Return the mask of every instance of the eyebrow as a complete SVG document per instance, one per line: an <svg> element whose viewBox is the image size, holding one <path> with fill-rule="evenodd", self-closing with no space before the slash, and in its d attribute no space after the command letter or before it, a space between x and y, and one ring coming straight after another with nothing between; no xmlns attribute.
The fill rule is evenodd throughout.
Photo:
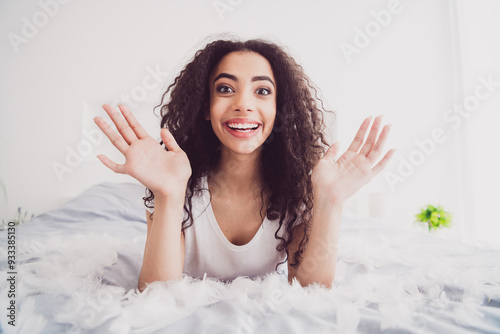
<svg viewBox="0 0 500 334"><path fill-rule="evenodd" d="M227 78L234 81L238 82L238 78L232 74L226 73L223 72L223 73L218 74L213 81L214 84L218 79L223 78ZM270 77L263 75L259 76L255 76L251 78L252 83L253 82L258 81L269 81L275 88L275 85L273 81Z"/></svg>

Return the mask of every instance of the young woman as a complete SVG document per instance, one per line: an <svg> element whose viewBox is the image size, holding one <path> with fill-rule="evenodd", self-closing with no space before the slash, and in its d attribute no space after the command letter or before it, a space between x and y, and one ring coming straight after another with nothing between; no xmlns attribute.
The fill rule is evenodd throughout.
<svg viewBox="0 0 500 334"><path fill-rule="evenodd" d="M367 183L386 166L395 150L389 150L379 161L391 125L381 126L381 116L376 117L370 128L371 117L364 120L347 151L337 159L340 147L336 142L328 148L323 133L323 111L315 97L315 90L299 65L277 45L261 40L238 41L218 40L199 50L164 93L161 103L161 145L146 133L126 106L119 105L120 113L108 104L102 106L118 129L119 135L100 117L95 118L96 123L127 160L120 166L102 154L97 157L114 172L127 174L135 178L147 188L148 197L144 198L147 208L147 238L138 286L141 291L148 283L182 278L183 273L196 277L208 276L228 280L241 276L260 276L276 271L281 274L286 273L289 281L296 279L303 285L317 283L330 287L334 279L340 222L345 201Z"/></svg>

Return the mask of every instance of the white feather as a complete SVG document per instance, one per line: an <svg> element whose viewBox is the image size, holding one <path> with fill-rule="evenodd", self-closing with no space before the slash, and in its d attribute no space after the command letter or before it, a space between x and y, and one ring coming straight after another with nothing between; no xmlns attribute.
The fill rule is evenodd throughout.
<svg viewBox="0 0 500 334"><path fill-rule="evenodd" d="M387 230L372 229L342 233L338 254L337 275L332 289L328 290L315 285L303 289L296 280L290 285L279 275L273 274L257 279L241 277L230 283L224 283L211 278L195 279L185 276L180 281L150 284L141 294L135 288L143 250L144 236L128 241L102 234L54 235L44 240L26 239L18 243L18 297L20 329L25 333L38 333L50 325L59 326L69 332L146 333L165 330L195 316L203 316L203 321L221 327L260 333L260 328L274 321L289 332L300 333L301 328L315 328L319 334L335 330L342 333L353 333L371 321L376 321L380 330L399 329L416 332L432 330L433 317L443 316L443 321L453 321L456 326L480 327L484 321L484 301L500 299L500 268L492 253L445 241L439 243L427 236L397 231L389 235ZM115 273L121 255L126 254L134 267L123 273ZM7 281L0 282L0 295L7 296ZM118 283L110 283L114 276L109 274L122 275ZM297 330L289 328L287 324L293 324ZM2 248L0 254L7 254ZM481 256L485 252L491 256Z"/></svg>

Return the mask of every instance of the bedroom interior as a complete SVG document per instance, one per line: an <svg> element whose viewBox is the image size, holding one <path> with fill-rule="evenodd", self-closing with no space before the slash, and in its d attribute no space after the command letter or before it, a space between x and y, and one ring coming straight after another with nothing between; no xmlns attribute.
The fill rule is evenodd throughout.
<svg viewBox="0 0 500 334"><path fill-rule="evenodd" d="M262 1L198 0L195 5L176 1L122 2L32 0L21 3L0 2L0 70L0 162L0 293L5 315L0 316L0 332L12 333L306 333L500 333L500 230L495 191L500 185L495 143L499 143L500 105L500 49L495 32L500 31L500 4L493 0L423 0L416 2L392 0L345 2ZM215 36L231 35L245 39L263 37L286 47L316 85L326 108L336 113L326 119L329 140L339 140L344 151L363 117L384 114L393 131L386 147L399 149L386 170L347 203L341 229L336 279L332 289L285 284L277 274L254 280L242 277L228 285L210 278L153 284L142 294L136 290L146 236L144 187L130 177L112 173L95 156L102 153L119 162L124 159L95 126L92 118L105 115L102 103L126 103L151 136L159 139L159 117L153 112L165 90L196 50ZM16 327L9 325L9 307L14 299ZM9 263L9 240L15 240L15 262Z"/></svg>

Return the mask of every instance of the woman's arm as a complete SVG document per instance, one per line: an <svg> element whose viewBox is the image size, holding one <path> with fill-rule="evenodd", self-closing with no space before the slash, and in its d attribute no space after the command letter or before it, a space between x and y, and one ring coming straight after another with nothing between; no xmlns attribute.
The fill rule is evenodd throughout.
<svg viewBox="0 0 500 334"><path fill-rule="evenodd" d="M343 207L346 200L354 194L363 186L368 183L385 168L395 151L391 149L385 155L376 165L372 167L381 155L384 144L388 136L390 125L385 125L379 137L378 134L382 116L378 116L374 121L366 141L364 139L372 117L364 120L353 141L346 152L337 161L336 156L339 150L339 143L334 143L314 168L311 176L313 185L313 198L314 204L309 239L299 266L289 271L289 280L296 278L303 286L316 283L331 287L335 278L339 233ZM296 243L302 240L303 232L294 234L291 250L295 251L298 247Z"/></svg>
<svg viewBox="0 0 500 334"><path fill-rule="evenodd" d="M314 212L311 224L311 230L307 246L304 251L300 264L297 268L289 268L289 279L290 283L295 277L303 287L314 283L318 283L330 288L334 279L336 270L337 250L339 234L339 230L343 207L342 205L333 205L319 204L320 199L315 197ZM302 238L304 232L301 228L294 239L295 249L289 249L294 252L298 249L298 244Z"/></svg>
<svg viewBox="0 0 500 334"><path fill-rule="evenodd" d="M132 176L152 191L155 196L155 209L152 220L148 218L147 236L143 263L138 284L140 290L144 289L146 284L159 280L163 281L180 278L182 274L184 258L183 243L181 230L183 215L183 209L187 183L191 175L191 169L188 157L180 147L167 129L161 129L160 134L165 145L166 150L144 130L127 107L123 105L119 106L121 113L116 111L112 106L105 104L103 108L116 126L119 134L113 129L99 116L94 119L97 125L105 134L116 148L124 155L126 160L124 164L117 164L104 155L97 155L102 163L115 172Z"/></svg>
<svg viewBox="0 0 500 334"><path fill-rule="evenodd" d="M182 274L185 254L184 247L184 238L181 231L181 225L183 217L184 194L180 193L178 197L169 199L161 196L155 196L155 210L151 220L150 213L146 211L147 219L147 236L143 259L143 263L139 278L138 285L139 290L142 291L148 283L156 281L164 281L181 278Z"/></svg>

